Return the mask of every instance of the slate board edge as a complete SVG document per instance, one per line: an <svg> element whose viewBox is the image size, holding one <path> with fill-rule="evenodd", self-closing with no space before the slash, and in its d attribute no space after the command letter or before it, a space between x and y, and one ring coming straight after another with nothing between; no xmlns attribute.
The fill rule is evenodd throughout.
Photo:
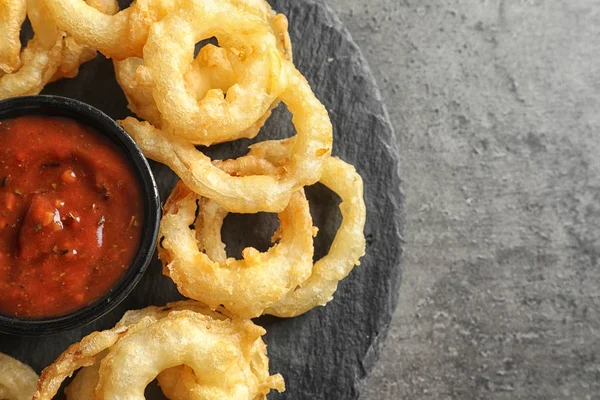
<svg viewBox="0 0 600 400"><path fill-rule="evenodd" d="M402 263L405 242L403 236L405 221L404 201L405 197L402 187L400 152L394 128L372 71L361 50L346 27L339 18L336 12L323 0L305 0L306 3L311 3L323 9L323 14L328 16L332 25L345 39L355 52L356 56L355 62L364 71L364 75L372 82L373 92L380 106L381 117L389 128L388 135L379 135L380 140L396 164L394 169L397 182L388 193L391 202L398 211L396 227L398 238L401 242L399 247L398 264L396 270L397 276L393 283L393 289L389 298L391 314L397 308L400 287L402 280ZM361 376L357 376L356 382L359 395L362 391L362 386L366 383L366 379L378 360L383 345L388 334L392 315L390 315L378 336L374 338L370 347L362 361L362 367Z"/></svg>

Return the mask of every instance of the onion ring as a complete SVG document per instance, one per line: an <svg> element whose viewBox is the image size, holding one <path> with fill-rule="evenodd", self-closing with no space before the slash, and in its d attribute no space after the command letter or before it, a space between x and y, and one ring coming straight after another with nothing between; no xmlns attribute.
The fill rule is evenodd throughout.
<svg viewBox="0 0 600 400"><path fill-rule="evenodd" d="M240 68L240 63L236 56L231 54L228 50L208 44L201 49L198 55L184 77L186 86L196 99L202 99L208 91L215 88L224 91L235 83L234 68ZM162 123L162 118L152 95L151 78L140 67L144 65L143 59L134 57L121 61L114 61L115 74L118 82L127 98L129 109L141 118L149 122L154 126L160 128ZM244 138L251 138L255 137L270 115L273 109L279 104L276 100L263 116L250 127L221 140L228 141Z"/></svg>
<svg viewBox="0 0 600 400"><path fill-rule="evenodd" d="M155 322L163 318L170 312L174 310L188 310L203 314L217 320L223 320L228 318L220 308L219 312L210 310L208 307L196 301L189 300L168 304L164 307L157 307L153 306L138 310L133 310L127 311L121 320L116 324L115 328L127 328L135 325L144 319ZM82 368L77 374L73 380L65 389L67 400L95 400L95 390L98 383L100 363L109 351L105 350L95 356L95 361L92 365ZM169 369L161 373L158 378L162 375L169 372Z"/></svg>
<svg viewBox="0 0 600 400"><path fill-rule="evenodd" d="M266 313L282 317L293 317L304 313L317 306L322 306L331 301L337 288L338 282L346 277L355 266L360 265L360 258L365 254L366 244L364 233L364 227L366 219L366 208L363 195L363 183L362 179L353 166L335 157L327 159L323 174L319 182L337 194L343 200L339 206L343 219L332 243L328 254L314 264L311 277L283 299L268 309ZM294 138L278 141L266 141L252 145L249 155L265 158L277 165L282 165L293 143Z"/></svg>
<svg viewBox="0 0 600 400"><path fill-rule="evenodd" d="M190 309L196 312L201 312L214 318L219 314L211 311L206 307L196 302L184 301L183 302L171 303L164 307L148 307L144 309L128 311L113 329L98 332L94 332L85 337L79 342L72 345L57 358L54 363L44 369L38 382L38 388L32 400L51 400L57 392L62 382L79 368L93 366L103 354L123 336L144 328L160 319L173 309L177 310Z"/></svg>
<svg viewBox="0 0 600 400"><path fill-rule="evenodd" d="M234 135L251 127L265 114L281 92L285 89L287 79L283 56L277 49L278 42L269 25L262 19L224 1L218 2L197 1L189 8L174 11L152 26L144 51L145 68L152 78L153 96L163 120L162 128L174 136L191 141L196 144L208 145L228 140ZM192 62L195 43L213 36L217 38L221 47L235 49L243 66L237 69L237 82L228 89L226 94L219 88L209 90L199 102L185 85L184 75Z"/></svg>
<svg viewBox="0 0 600 400"><path fill-rule="evenodd" d="M20 68L12 73L0 75L0 99L24 95L31 95L38 94L47 83L65 77L73 77L77 75L79 66L97 55L94 49L75 43L72 37L64 35L49 17L42 6L42 0L27 0L27 15L30 20L34 33L34 38L28 42L26 47L22 50L20 58L22 62ZM113 12L117 5L115 0L88 0L91 5L107 12Z"/></svg>
<svg viewBox="0 0 600 400"><path fill-rule="evenodd" d="M84 338L79 342L72 345L59 356L55 362L47 367L43 370L39 380L37 389L33 396L33 400L51 400L57 392L64 380L68 377L72 375L75 370L84 367L88 367L94 364L97 356L115 344L123 336L129 332L136 329L142 329L153 322L149 317L141 321L137 324L132 326L120 326L112 329L99 332L94 332Z"/></svg>
<svg viewBox="0 0 600 400"><path fill-rule="evenodd" d="M40 0L27 0L27 13L34 31L34 38L28 42L27 46L21 53L22 66L16 71L0 77L0 99L23 95L37 94L52 77L61 61L60 55L62 50L62 35L41 8Z"/></svg>
<svg viewBox="0 0 600 400"><path fill-rule="evenodd" d="M198 101L202 100L212 88L225 94L228 89L236 84L236 77L243 74L244 63L240 60L238 52L208 44L201 49L198 55L184 74L185 85L189 93ZM128 100L130 110L156 127L161 128L162 118L152 95L153 80L149 71L145 68L143 58L132 57L122 61L114 60L115 75ZM287 60L292 61L292 53L291 42L287 31L288 23L286 16L274 12L265 0L226 0L233 5L242 10L258 17L269 25L273 34L277 39L277 48L282 56ZM243 138L254 138L279 102L275 100L258 121L246 129L240 130L212 138L211 144Z"/></svg>
<svg viewBox="0 0 600 400"><path fill-rule="evenodd" d="M30 400L32 395L35 391L38 378L37 374L30 367L15 359L4 354L0 353L0 399L9 400Z"/></svg>
<svg viewBox="0 0 600 400"><path fill-rule="evenodd" d="M63 47L61 57L61 63L50 81L51 82L64 78L72 78L78 75L80 66L86 62L95 58L97 54L96 49L83 45L78 44L71 35L66 35L63 40ZM88 5L106 14L114 14L120 9L116 0L85 0Z"/></svg>
<svg viewBox="0 0 600 400"><path fill-rule="evenodd" d="M141 57L143 47L146 42L150 26L170 12L186 4L187 0L137 0L131 6L112 15L108 15L87 4L82 0L44 0L48 12L60 29L73 36L77 43L83 43L98 50L107 57L122 60L129 57Z"/></svg>
<svg viewBox="0 0 600 400"><path fill-rule="evenodd" d="M170 12L190 4L192 0L138 0L129 7L116 13L107 13L97 9L81 0L45 0L45 7L60 29L72 35L77 43L83 43L98 50L107 57L117 60L123 60L129 57L142 57L143 51L151 25L164 17ZM229 0L229 2L255 15L267 16L273 13L265 0ZM279 38L283 48L290 48L289 38L282 34ZM282 24L285 17L276 16L269 20L273 25Z"/></svg>
<svg viewBox="0 0 600 400"><path fill-rule="evenodd" d="M329 253L314 264L311 276L296 289L287 294L284 298L265 310L265 313L283 317L292 317L302 314L319 305L324 305L331 300L339 282L347 276L355 265L360 265L359 259L365 254L364 226L366 217L366 211L363 195L363 182L354 167L335 157L327 160L323 175L319 181L342 198L342 202L339 207L342 214L343 220L333 241ZM239 162L247 157L265 159L276 165L283 165L290 148L293 144L293 138L279 141L266 141L252 145L249 155L235 161ZM203 229L200 242L206 253L217 259L226 256L219 229ZM212 211L210 225L220 227L227 213ZM205 219L206 209L200 207L197 220Z"/></svg>
<svg viewBox="0 0 600 400"><path fill-rule="evenodd" d="M281 236L280 241L263 254L252 248L247 248L242 251L243 260L225 257L223 244L223 256L215 260L200 251L196 238L205 236L204 229L210 229L220 232L221 224L215 225L205 220L210 217L204 212L204 221L197 220L195 215L197 207L203 210L215 209L219 211L218 205L209 199L201 198L190 190L180 181L175 187L164 207L164 213L159 232L159 237L163 238L159 247L159 256L163 262L163 272L172 278L183 295L201 301L213 309L221 305L234 314L244 318L252 318L260 316L264 310L281 299L293 289L308 278L312 270L313 236L312 220L303 190L297 191L284 211L278 214ZM245 172L239 163L235 168L240 175ZM199 234L188 227L195 224Z"/></svg>
<svg viewBox="0 0 600 400"><path fill-rule="evenodd" d="M27 4L26 0L0 0L0 28L3 38L0 42L0 71L7 73L11 73L18 69L21 65L21 61L20 57L21 49L20 34L21 26L25 20L26 16Z"/></svg>
<svg viewBox="0 0 600 400"><path fill-rule="evenodd" d="M168 315L145 329L126 336L112 347L107 355L101 362L96 396L104 399L125 398L144 398L144 391L146 384L154 379L161 371L181 365L187 365L194 369L195 375L201 377L201 389L206 398L241 399L262 398L273 388L283 390L283 381L280 375L269 376L267 370L254 370L258 364L254 361L254 357L264 358L266 349L261 337L266 331L247 320L214 320L204 315L188 311L172 311Z"/></svg>
<svg viewBox="0 0 600 400"><path fill-rule="evenodd" d="M261 338L265 331L248 320L232 319L197 302L184 301L168 304L164 307L153 307L127 312L119 323L111 330L92 333L70 347L51 365L44 370L38 384L37 392L33 396L34 400L50 400L55 395L63 380L77 369L84 366L66 390L69 399L77 400L98 398L109 399L125 397L135 391L135 398L143 398L144 388L154 377L145 382L143 373L150 374L161 372L159 366L169 363L201 365L210 372L202 377L202 388L206 394L234 393L241 388L246 397L222 397L227 398L262 398L272 387L283 392L284 384L281 375L269 375L266 348ZM138 383L137 387L128 386L126 391L121 389L122 385L128 385L133 382ZM222 375L217 376L218 369L224 371ZM128 363L135 363L133 368L127 367ZM178 346L179 352L171 352ZM181 346L185 341L190 346ZM217 384L212 387L212 378ZM166 353L170 359L162 358Z"/></svg>
<svg viewBox="0 0 600 400"><path fill-rule="evenodd" d="M202 48L184 77L186 86L193 92L196 98L202 99L211 88L218 88L225 90L234 83L233 68L232 64L236 57L228 57L226 50L209 44ZM145 64L142 58L131 57L125 60L113 62L117 80L124 92L129 103L129 108L137 115L157 127L161 127L161 116L152 96L152 79L144 68L140 68Z"/></svg>
<svg viewBox="0 0 600 400"><path fill-rule="evenodd" d="M298 132L293 145L289 147L289 153L285 163L282 167L283 173L278 176L264 175L255 175L240 177L230 176L213 165L209 158L196 149L193 144L170 137L147 123L142 122L130 117L120 121L121 126L132 136L147 157L167 165L196 193L214 200L230 212L251 213L262 212L278 212L284 209L293 193L302 187L317 182L321 176L324 163L330 156L332 141L332 126L324 106L317 100L305 79L296 69L290 75L290 84L281 96L281 100L286 104L293 116L292 120Z"/></svg>

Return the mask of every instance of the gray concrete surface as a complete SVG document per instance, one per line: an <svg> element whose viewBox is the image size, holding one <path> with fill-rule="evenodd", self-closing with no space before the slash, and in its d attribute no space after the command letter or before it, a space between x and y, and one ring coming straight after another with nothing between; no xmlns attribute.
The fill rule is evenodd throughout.
<svg viewBox="0 0 600 400"><path fill-rule="evenodd" d="M591 399L600 397L600 157L600 3L593 0L463 0L329 0L362 48L378 80L397 130L402 155L407 205L405 276L395 319L381 359L364 388L364 399Z"/></svg>

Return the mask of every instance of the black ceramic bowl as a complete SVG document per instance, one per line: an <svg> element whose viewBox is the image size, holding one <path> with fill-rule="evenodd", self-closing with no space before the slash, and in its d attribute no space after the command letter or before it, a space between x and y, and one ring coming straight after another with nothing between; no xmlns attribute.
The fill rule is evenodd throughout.
<svg viewBox="0 0 600 400"><path fill-rule="evenodd" d="M49 334L74 328L87 324L103 316L119 304L132 290L142 277L153 255L156 245L160 215L160 202L157 186L149 166L141 151L127 133L113 120L101 111L82 102L64 97L42 95L12 98L0 102L0 120L26 115L59 116L73 119L96 130L100 134L111 140L129 161L137 177L142 193L144 220L141 237L137 252L130 266L123 277L104 296L92 303L78 310L62 316L40 319L22 319L0 314L0 332L12 334L33 336Z"/></svg>

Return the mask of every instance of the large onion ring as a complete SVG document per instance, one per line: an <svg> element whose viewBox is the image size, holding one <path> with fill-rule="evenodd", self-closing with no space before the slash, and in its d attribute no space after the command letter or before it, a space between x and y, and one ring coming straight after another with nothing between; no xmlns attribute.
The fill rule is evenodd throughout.
<svg viewBox="0 0 600 400"><path fill-rule="evenodd" d="M257 371L255 357L264 356L266 348L260 337L266 332L248 320L214 320L204 315L187 311L172 311L165 317L145 329L126 336L112 347L106 357L101 362L96 396L105 399L127 398L132 399L143 399L145 386L164 370L181 365L190 366L201 380L201 389L206 398L238 399L263 398L273 388L283 389L283 381L280 375L270 376L266 370Z"/></svg>
<svg viewBox="0 0 600 400"><path fill-rule="evenodd" d="M197 144L208 145L224 141L255 124L267 111L285 87L287 79L283 56L277 48L278 42L269 24L264 20L224 1L219 2L197 1L189 8L174 11L152 26L144 50L145 69L151 75L154 99L163 119L162 129L167 130L170 134ZM225 93L220 88L210 89L200 101L186 86L184 76L193 61L193 52L196 42L215 36L222 48L235 49L243 66L236 70L236 82Z"/></svg>
<svg viewBox="0 0 600 400"><path fill-rule="evenodd" d="M224 91L235 83L235 70L241 67L240 63L236 56L229 51L209 44L202 48L194 61L186 73L184 77L186 87L192 92L197 99L202 99L212 89L218 89ZM143 119L149 122L156 127L161 128L162 118L152 95L152 79L142 67L144 63L143 58L131 57L122 61L114 61L115 75L127 99L130 110ZM238 132L224 139L228 141L244 137L249 138L254 137L270 114L270 109L254 126L247 130Z"/></svg>
<svg viewBox="0 0 600 400"><path fill-rule="evenodd" d="M4 354L0 353L0 399L7 400L30 400L32 395L36 389L38 377L36 373L30 367L15 359Z"/></svg>
<svg viewBox="0 0 600 400"><path fill-rule="evenodd" d="M0 32L3 36L0 42L0 71L7 73L11 73L19 68L21 64L20 54L21 50L20 34L21 26L26 17L27 4L26 0L0 0Z"/></svg>
<svg viewBox="0 0 600 400"><path fill-rule="evenodd" d="M332 127L326 109L316 98L308 83L298 71L293 69L288 87L280 97L293 115L293 122L297 130L296 138L282 167L283 172L280 176L264 175L255 175L239 177L231 176L213 165L210 159L198 150L191 143L173 138L148 124L130 117L118 122L132 136L147 157L169 166L184 182L194 192L217 201L222 207L231 212L247 213L266 212L278 212L284 209L293 193L302 187L317 182L321 176L324 162L330 157L332 141Z"/></svg>
<svg viewBox="0 0 600 400"><path fill-rule="evenodd" d="M223 256L216 260L201 252L196 239L196 231L188 227L195 224L199 237L205 236L204 229L210 229L220 232L221 224L217 225L207 222L209 210L214 210L218 213L220 208L216 203L208 199L202 198L192 192L180 181L175 187L164 207L164 213L159 232L161 238L159 256L163 262L165 274L171 277L183 295L203 302L213 308L220 306L243 318L252 318L260 316L264 310L284 297L288 293L308 278L312 269L313 243L313 228L308 203L302 190L297 191L292 197L288 206L278 215L280 226L278 233L280 241L263 254L249 247L242 252L243 260L225 257L223 244ZM204 221L195 219L197 207L203 211ZM235 167L230 167L240 174L246 172L239 162Z"/></svg>
<svg viewBox="0 0 600 400"><path fill-rule="evenodd" d="M44 4L48 12L60 29L72 35L77 43L83 43L98 50L107 57L119 60L123 60L129 57L141 57L151 25L160 20L170 12L189 4L191 0L137 0L131 6L112 15L97 9L81 0L44 0ZM267 15L272 12L265 0L229 0L229 2L251 13L258 15ZM280 36L285 48L289 46L289 37ZM280 16L272 19L274 25L282 23Z"/></svg>
<svg viewBox="0 0 600 400"><path fill-rule="evenodd" d="M97 359L97 356L115 344L121 337L135 329L143 329L154 321L148 318L141 321L137 324L132 326L119 326L112 329L99 332L94 332L84 338L79 342L72 345L59 356L55 362L47 367L42 371L36 392L34 393L33 400L52 400L60 387L63 381L79 368L93 366Z"/></svg>
<svg viewBox="0 0 600 400"><path fill-rule="evenodd" d="M138 310L131 310L125 313L122 319L116 324L115 329L132 327L145 319L151 323L165 317L169 312L185 310L203 314L217 320L223 320L228 318L224 310L214 311L210 310L207 306L195 301L188 300L168 304L164 307L149 307ZM109 351L104 350L96 354L94 364L80 369L71 383L66 387L65 392L68 400L94 400L96 387L98 383L100 363ZM159 379L164 374L170 371L166 370L159 375Z"/></svg>
<svg viewBox="0 0 600 400"><path fill-rule="evenodd" d="M284 386L281 375L269 376L265 345L261 338L265 331L248 320L232 319L213 311L196 302L186 301L169 304L165 307L149 307L145 309L127 312L121 321L112 330L93 333L70 347L51 365L43 371L34 400L51 400L63 380L81 366L87 366L77 376L67 389L68 399L87 399L144 398L144 387L164 369L189 364L201 378L198 389L203 391L207 398L262 399L273 388L283 392Z"/></svg>
<svg viewBox="0 0 600 400"><path fill-rule="evenodd" d="M331 246L329 253L314 264L310 278L301 284L284 298L267 309L265 313L283 317L294 317L320 305L324 305L331 300L339 282L347 276L355 265L360 265L359 259L365 254L365 243L364 230L366 211L363 195L363 182L354 167L335 157L331 157L326 163L320 182L341 197L342 202L339 206L343 219ZM251 146L250 154L235 161L239 162L248 157L256 157L268 160L276 165L282 165L293 143L293 139L277 141L266 141ZM204 229L201 244L206 253L217 259L226 255L220 236L220 231L215 229ZM212 210L211 214L212 218L210 222L211 226L220 226L227 213ZM198 216L199 221L205 218L206 209L200 208Z"/></svg>
<svg viewBox="0 0 600 400"><path fill-rule="evenodd" d="M214 46L209 44L203 47L194 61L185 73L185 85L198 101L204 98L210 89L217 89L224 93L236 83L236 76L241 74L243 64L235 53L230 50ZM162 123L162 118L152 95L152 79L148 71L140 67L144 65L143 58L131 57L121 61L114 60L115 73L117 80L124 92L131 111L141 118L160 128ZM260 18L269 24L272 32L277 39L277 49L287 60L292 61L292 51L290 38L288 32L288 21L284 15L275 13L265 0L227 0L233 5ZM249 128L238 132L215 142L234 140L240 138L254 138L275 107L280 103L275 101L264 115Z"/></svg>

